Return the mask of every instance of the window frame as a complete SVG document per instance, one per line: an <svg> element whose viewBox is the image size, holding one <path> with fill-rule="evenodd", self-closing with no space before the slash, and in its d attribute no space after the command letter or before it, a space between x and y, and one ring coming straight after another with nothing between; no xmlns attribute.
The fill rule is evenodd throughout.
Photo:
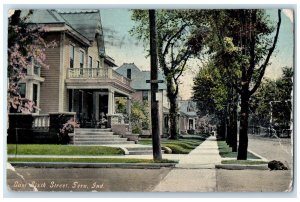
<svg viewBox="0 0 300 202"><path fill-rule="evenodd" d="M74 68L75 54L75 45L71 44L70 45L70 49L69 52L70 50L69 55L69 68ZM72 54L73 57L71 57ZM72 66L71 64L72 61Z"/></svg>
<svg viewBox="0 0 300 202"><path fill-rule="evenodd" d="M130 79L132 78L132 73L131 68L128 68L127 71L127 78Z"/></svg>

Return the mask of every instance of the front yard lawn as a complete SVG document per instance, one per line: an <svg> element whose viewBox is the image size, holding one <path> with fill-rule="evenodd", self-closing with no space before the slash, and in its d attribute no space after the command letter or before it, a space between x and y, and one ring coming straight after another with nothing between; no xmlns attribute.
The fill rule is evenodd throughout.
<svg viewBox="0 0 300 202"><path fill-rule="evenodd" d="M194 149L202 143L205 141L202 139L190 139L186 138L182 139L181 138L177 140L172 140L163 138L162 140L161 138L161 146L164 147L169 147L172 151L173 154L187 154L192 150ZM152 139L150 138L144 138L138 141L141 144L151 145L152 143Z"/></svg>
<svg viewBox="0 0 300 202"><path fill-rule="evenodd" d="M17 154L22 155L97 155L124 155L124 152L119 148L108 147L102 146L79 146L61 145L39 144L18 144L17 147ZM16 145L14 144L8 144L7 147L7 153L10 154L16 154Z"/></svg>
<svg viewBox="0 0 300 202"><path fill-rule="evenodd" d="M177 163L177 161L175 161L164 159L160 161L155 161L152 159L148 159L120 158L8 158L8 162L12 163L15 162L61 162L80 163Z"/></svg>
<svg viewBox="0 0 300 202"><path fill-rule="evenodd" d="M222 140L218 140L217 143L218 143L219 153L222 158L237 158L237 152L232 152L232 148L228 146L226 142ZM260 158L256 156L249 152L248 153L247 155L248 159L260 159Z"/></svg>
<svg viewBox="0 0 300 202"><path fill-rule="evenodd" d="M220 163L225 164L235 164L250 165L258 165L265 164L269 163L265 161L253 160L222 160L222 162Z"/></svg>

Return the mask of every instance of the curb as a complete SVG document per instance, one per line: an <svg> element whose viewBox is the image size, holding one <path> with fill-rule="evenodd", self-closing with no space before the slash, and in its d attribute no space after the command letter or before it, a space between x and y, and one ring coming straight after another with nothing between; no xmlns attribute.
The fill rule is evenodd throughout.
<svg viewBox="0 0 300 202"><path fill-rule="evenodd" d="M214 168L219 169L236 170L269 170L268 166L267 164L257 165L249 165L233 164L219 164L214 166L216 167Z"/></svg>
<svg viewBox="0 0 300 202"><path fill-rule="evenodd" d="M149 163L151 164L143 163L76 163L54 162L48 163L50 162L9 162L12 166L19 167L24 167L45 168L112 168L143 169L159 169L164 167L168 167L171 168L175 167L176 163Z"/></svg>
<svg viewBox="0 0 300 202"><path fill-rule="evenodd" d="M256 153L251 150L248 149L248 153L249 152L256 156L264 161L269 161L269 160L262 156Z"/></svg>
<svg viewBox="0 0 300 202"><path fill-rule="evenodd" d="M117 147L120 148L124 153L124 155L129 155L129 152L127 148L123 147Z"/></svg>

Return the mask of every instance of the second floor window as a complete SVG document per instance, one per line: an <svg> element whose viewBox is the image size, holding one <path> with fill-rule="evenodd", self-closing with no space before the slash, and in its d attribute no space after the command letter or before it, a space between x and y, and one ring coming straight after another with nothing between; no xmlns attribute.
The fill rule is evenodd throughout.
<svg viewBox="0 0 300 202"><path fill-rule="evenodd" d="M144 101L148 101L148 91L142 91L142 100Z"/></svg>
<svg viewBox="0 0 300 202"><path fill-rule="evenodd" d="M74 46L72 45L70 45L70 64L69 68L74 68Z"/></svg>
<svg viewBox="0 0 300 202"><path fill-rule="evenodd" d="M92 63L92 58L93 57L89 56L89 68L93 68Z"/></svg>
<svg viewBox="0 0 300 202"><path fill-rule="evenodd" d="M131 69L127 69L127 78L130 79L131 79Z"/></svg>
<svg viewBox="0 0 300 202"><path fill-rule="evenodd" d="M80 68L83 68L84 66L84 52L82 51L80 51Z"/></svg>
<svg viewBox="0 0 300 202"><path fill-rule="evenodd" d="M19 86L19 92L21 97L24 98L26 97L26 83L21 83L17 86Z"/></svg>
<svg viewBox="0 0 300 202"><path fill-rule="evenodd" d="M97 61L97 68L100 68L100 63L101 62Z"/></svg>

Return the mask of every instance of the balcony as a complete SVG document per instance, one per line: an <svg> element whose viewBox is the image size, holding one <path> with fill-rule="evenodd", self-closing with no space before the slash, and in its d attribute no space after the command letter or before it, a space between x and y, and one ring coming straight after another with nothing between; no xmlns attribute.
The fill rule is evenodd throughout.
<svg viewBox="0 0 300 202"><path fill-rule="evenodd" d="M72 88L81 88L79 87L86 88L96 88L102 85L106 85L106 86L110 84L116 86L120 86L124 88L126 88L131 91L133 90L130 86L131 80L121 75L112 69L110 68L68 68L66 81L67 87Z"/></svg>

